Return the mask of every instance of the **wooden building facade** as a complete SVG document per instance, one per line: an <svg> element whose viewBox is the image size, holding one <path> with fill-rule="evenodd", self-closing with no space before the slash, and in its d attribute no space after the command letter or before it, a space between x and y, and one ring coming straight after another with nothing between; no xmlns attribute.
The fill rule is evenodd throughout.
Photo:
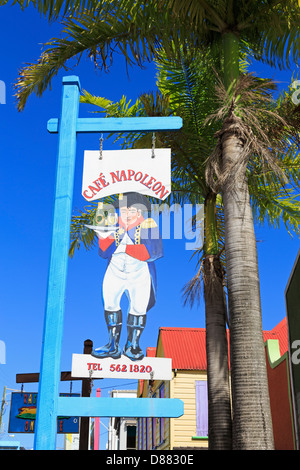
<svg viewBox="0 0 300 470"><path fill-rule="evenodd" d="M148 348L146 355L160 357L172 357L173 380L169 381L139 381L137 396L141 398L145 397L160 398L178 398L184 401L184 415L177 419L163 418L138 418L137 433L137 449L145 450L154 449L158 450L206 448L208 447L207 380L205 350L205 329L194 329L160 328L157 348Z"/></svg>
<svg viewBox="0 0 300 470"><path fill-rule="evenodd" d="M151 356L172 358L172 365L173 379L169 381L139 381L137 395L141 398L178 398L184 401L184 414L179 418L139 418L137 422L137 449L144 450L208 449L208 416L205 329L199 328L160 328L156 348L147 348L147 355ZM286 317L272 330L263 332L265 343L271 405L275 444L275 449L296 449L293 410L290 383L290 373L288 365L288 339ZM276 347L279 352L276 357L276 361L270 359L270 346Z"/></svg>

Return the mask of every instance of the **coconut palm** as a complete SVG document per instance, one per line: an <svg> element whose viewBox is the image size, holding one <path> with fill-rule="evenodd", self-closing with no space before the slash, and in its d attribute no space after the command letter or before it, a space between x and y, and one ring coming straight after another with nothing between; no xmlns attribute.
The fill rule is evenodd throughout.
<svg viewBox="0 0 300 470"><path fill-rule="evenodd" d="M196 8L193 12L189 9L184 12L193 15L194 21L198 23L201 17L217 29L223 40L225 103L229 105L224 107L222 128L218 135L217 154L220 160L218 180L219 188L222 194L224 207L226 265L230 320L230 350L232 391L234 448L243 449L273 449L274 446L262 330L260 291L256 245L251 205L247 179L247 165L250 155L255 152L262 156L268 155L267 142L255 149L259 132L254 136L250 123L245 124L246 111L242 117L238 113L239 63L239 49L242 36L252 45L255 33L258 37L258 47L271 44L269 54L273 56L279 52L273 42L275 34L270 34L270 24L274 28L273 20L277 20L278 26L283 26L273 1L266 4L270 14L267 19L261 17L261 13L266 7L265 2L210 2L210 8L196 7L196 2L192 2ZM174 0L173 4L177 11L184 11L188 3L183 6L181 2ZM219 11L212 9L212 3L218 3ZM284 10L282 2L280 2L280 15ZM285 10L286 15L292 16L292 11ZM267 158L267 164L274 163L272 159ZM234 87L236 95L229 96ZM210 178L208 182L213 183L214 178ZM283 42L278 41L281 48Z"/></svg>
<svg viewBox="0 0 300 470"><path fill-rule="evenodd" d="M170 0L164 3L159 0L146 1L126 0L103 2L83 2L66 0L62 7L62 2L44 2L40 0L35 3L42 12L52 17L61 13L65 14L63 38L50 41L38 62L22 69L16 86L19 110L23 108L29 95L33 93L41 94L61 68L66 66L69 59L79 57L86 51L97 63L105 67L116 50L122 51L128 64L135 63L141 65L143 61L151 59L162 44L167 53L171 53L169 45L171 37L176 44L186 44L202 51L209 45L218 49L223 63L225 91L232 93L239 76L239 52L245 47L254 58L281 66L290 64L290 60L299 59L299 39L298 28L300 16L300 8L297 0L276 1L238 0ZM220 153L223 164L219 167L225 176L239 166L238 178L234 178L235 188L228 178L217 178L222 192L225 215L225 241L228 281L228 290L231 324L231 353L233 402L234 448L273 448L273 444L261 323L260 292L255 239L246 174L250 134L237 114L236 102L230 99L232 106L228 109L223 128L218 135L219 141L217 149ZM246 352L242 342L250 344L255 337L254 355L246 355L247 359L242 364L239 360ZM22 6L32 3L18 0Z"/></svg>
<svg viewBox="0 0 300 470"><path fill-rule="evenodd" d="M208 182L222 193L224 206L225 244L228 294L230 317L230 346L234 435L238 436L238 448L268 449L272 448L273 436L271 423L268 399L268 387L262 331L262 325L258 268L252 210L247 177L250 157L260 158L260 168L264 172L264 165L283 182L281 170L276 161L277 152L273 155L274 143L271 137L272 119L270 127L264 130L265 117L259 115L255 117L254 110L251 111L250 100L255 102L255 109L261 109L262 101L254 91L253 86L249 93L249 83L238 80L231 96L224 88L220 91L223 98L223 105L217 116L223 120L223 127L218 133L218 143L215 150L211 156L207 168ZM254 433L260 429L256 440L251 443L251 437ZM282 150L277 140L276 149ZM286 127L286 123L281 122L282 127ZM260 405L261 413L256 412Z"/></svg>

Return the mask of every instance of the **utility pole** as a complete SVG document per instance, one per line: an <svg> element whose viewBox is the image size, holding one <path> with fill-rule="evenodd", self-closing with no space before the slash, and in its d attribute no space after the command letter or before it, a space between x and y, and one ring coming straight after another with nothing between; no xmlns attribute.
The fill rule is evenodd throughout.
<svg viewBox="0 0 300 470"><path fill-rule="evenodd" d="M4 386L4 389L2 402L1 406L0 423L0 432L1 434L2 422L2 421L4 409L6 394L6 386Z"/></svg>

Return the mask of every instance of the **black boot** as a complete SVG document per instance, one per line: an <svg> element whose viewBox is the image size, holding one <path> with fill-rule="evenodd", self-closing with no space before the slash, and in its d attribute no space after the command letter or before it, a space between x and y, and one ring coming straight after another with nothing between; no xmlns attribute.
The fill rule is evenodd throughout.
<svg viewBox="0 0 300 470"><path fill-rule="evenodd" d="M126 344L124 348L123 353L125 355L129 358L134 361L143 359L144 354L139 345L139 340L142 333L144 329L146 322L146 315L136 315L128 314L127 323L127 328L128 336Z"/></svg>
<svg viewBox="0 0 300 470"><path fill-rule="evenodd" d="M109 341L106 345L96 349L92 351L91 355L97 358L103 358L110 357L116 359L121 357L121 350L119 346L119 342L121 333L122 323L122 313L120 309L119 311L115 312L111 312L105 311L105 320L107 325L109 336Z"/></svg>

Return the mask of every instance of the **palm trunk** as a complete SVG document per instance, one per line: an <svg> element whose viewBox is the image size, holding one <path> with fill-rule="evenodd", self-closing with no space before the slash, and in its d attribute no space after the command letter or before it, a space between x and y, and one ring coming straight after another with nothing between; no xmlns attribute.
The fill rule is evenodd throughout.
<svg viewBox="0 0 300 470"><path fill-rule="evenodd" d="M260 292L256 244L253 221L245 169L232 185L232 181L225 183L223 190L224 216L225 222L225 250L226 258L228 295L230 318L230 349L233 416L233 448L239 450L256 449L261 450L273 449L273 436L265 355L262 331ZM240 158L244 143L239 135L238 120L233 116L225 120L221 134L223 171L230 169Z"/></svg>
<svg viewBox="0 0 300 470"><path fill-rule="evenodd" d="M219 260L216 224L216 216L215 211L216 197L213 192L206 198L205 207L205 237L206 247L205 258L203 263L204 277L204 288L206 323L206 343L207 365L208 397L208 426L209 450L231 450L232 446L232 430L229 376L228 347L226 328L226 302L224 290L224 277L223 268Z"/></svg>
<svg viewBox="0 0 300 470"><path fill-rule="evenodd" d="M239 75L239 39L234 33L228 32L223 34L223 42L224 64L224 82L227 92L230 86L238 79Z"/></svg>
<svg viewBox="0 0 300 470"><path fill-rule="evenodd" d="M225 227L225 247L229 311L230 319L230 350L233 420L233 449L273 449L274 447L264 346L263 342L260 294L257 254L252 212L246 176L246 165L237 177L235 164L239 163L245 142L242 139L237 120L233 113L223 124L223 128L220 134L222 150L223 172L231 172L230 180L223 186L223 196ZM239 77L239 37L232 33L224 33L223 38L224 64L224 75L225 86L228 91L232 83Z"/></svg>

